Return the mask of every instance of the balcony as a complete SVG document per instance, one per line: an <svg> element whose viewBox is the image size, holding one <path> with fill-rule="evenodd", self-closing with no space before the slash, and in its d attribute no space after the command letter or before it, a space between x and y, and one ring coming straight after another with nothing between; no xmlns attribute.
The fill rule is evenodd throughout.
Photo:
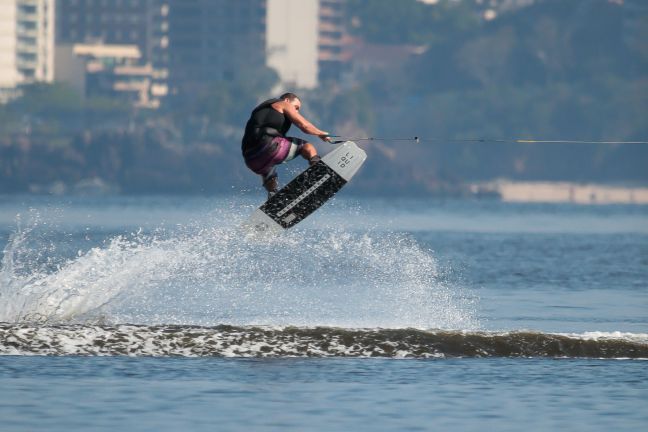
<svg viewBox="0 0 648 432"><path fill-rule="evenodd" d="M340 38L320 37L318 40L318 45L322 48L339 47L343 45L343 44Z"/></svg>
<svg viewBox="0 0 648 432"><path fill-rule="evenodd" d="M149 90L150 83L147 79L143 81L121 81L115 82L113 86L113 90L121 92L145 92Z"/></svg>
<svg viewBox="0 0 648 432"><path fill-rule="evenodd" d="M318 54L318 60L321 61L336 61L340 62L344 59L341 53L337 52L325 51L320 51Z"/></svg>
<svg viewBox="0 0 648 432"><path fill-rule="evenodd" d="M35 58L34 59L30 59L20 58L20 57L16 59L16 65L19 70L27 69L28 70L32 70L36 68L37 66L37 62Z"/></svg>
<svg viewBox="0 0 648 432"><path fill-rule="evenodd" d="M337 18L339 18L338 19L342 17L342 12L340 8L327 7L323 5L320 5L320 8L319 13L320 17Z"/></svg>
<svg viewBox="0 0 648 432"><path fill-rule="evenodd" d="M153 70L150 64L141 66L135 65L126 65L116 66L114 69L114 74L117 75L138 76L142 76L149 77L153 75Z"/></svg>
<svg viewBox="0 0 648 432"><path fill-rule="evenodd" d="M37 38L38 36L38 32L36 28L31 28L23 26L18 26L20 27L17 27L16 33L18 37Z"/></svg>
<svg viewBox="0 0 648 432"><path fill-rule="evenodd" d="M24 54L33 55L35 56L38 52L38 47L36 43L28 43L20 41L18 41L16 45L16 53L19 55Z"/></svg>
<svg viewBox="0 0 648 432"><path fill-rule="evenodd" d="M319 22L318 29L322 32L340 32L341 34L343 27L340 22L322 21Z"/></svg>
<svg viewBox="0 0 648 432"><path fill-rule="evenodd" d="M16 17L18 22L25 21L29 22L33 22L38 21L38 17L39 19L37 8L34 6L26 6L20 5L17 10Z"/></svg>

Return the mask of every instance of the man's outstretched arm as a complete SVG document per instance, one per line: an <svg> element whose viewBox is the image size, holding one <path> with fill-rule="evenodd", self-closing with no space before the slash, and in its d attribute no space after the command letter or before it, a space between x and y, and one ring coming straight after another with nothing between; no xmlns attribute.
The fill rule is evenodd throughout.
<svg viewBox="0 0 648 432"><path fill-rule="evenodd" d="M329 133L321 130L315 126L301 115L291 104L285 103L283 106L283 112L293 124L294 124L304 133L317 136L324 141L330 141L330 138L328 138Z"/></svg>

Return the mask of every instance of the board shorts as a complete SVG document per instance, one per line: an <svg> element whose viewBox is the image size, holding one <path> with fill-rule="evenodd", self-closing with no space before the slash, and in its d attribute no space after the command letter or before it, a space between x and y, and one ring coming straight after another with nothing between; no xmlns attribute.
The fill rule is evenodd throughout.
<svg viewBox="0 0 648 432"><path fill-rule="evenodd" d="M276 165L292 160L300 153L302 148L308 142L302 139L291 137L275 137L258 150L248 155L244 155L246 166L254 172L262 176L266 179L270 178L276 175L275 170Z"/></svg>

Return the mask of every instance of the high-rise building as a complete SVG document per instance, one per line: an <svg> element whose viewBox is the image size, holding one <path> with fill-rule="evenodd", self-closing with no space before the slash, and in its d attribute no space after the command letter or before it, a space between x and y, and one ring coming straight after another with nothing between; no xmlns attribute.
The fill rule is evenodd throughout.
<svg viewBox="0 0 648 432"><path fill-rule="evenodd" d="M4 102L10 98L20 80L20 77L17 69L16 48L17 41L16 26L17 23L16 18L17 13L16 0L0 0L0 102Z"/></svg>
<svg viewBox="0 0 648 432"><path fill-rule="evenodd" d="M349 41L347 36L344 18L345 0L319 0L319 24L318 55L319 81L338 81L346 70L349 58L349 53L346 46Z"/></svg>
<svg viewBox="0 0 648 432"><path fill-rule="evenodd" d="M168 34L169 78L172 89L177 92L217 80L234 78L242 70L261 67L265 64L266 0L169 0L169 30Z"/></svg>
<svg viewBox="0 0 648 432"><path fill-rule="evenodd" d="M136 46L140 54L138 59L128 58L130 71L150 71L150 96L157 97L166 95L170 84L176 93L194 85L235 76L244 68L256 68L265 63L265 0L58 0L57 15L58 23L57 44L64 46L85 45L90 53L104 52L99 48L90 47L106 46L116 52L127 47ZM109 69L104 68L102 80L88 79L88 86L95 82L102 82L104 90L111 81L106 74ZM95 62L94 54L87 54L85 62ZM114 62L127 61L121 57ZM116 74L119 69L110 69Z"/></svg>
<svg viewBox="0 0 648 432"><path fill-rule="evenodd" d="M57 0L57 44L78 44L137 45L142 56L142 62L155 64L166 32L168 9L167 0Z"/></svg>
<svg viewBox="0 0 648 432"><path fill-rule="evenodd" d="M266 39L267 65L276 70L280 78L282 90L298 88L313 88L317 86L318 76L319 0L268 0L267 7L267 34Z"/></svg>
<svg viewBox="0 0 648 432"><path fill-rule="evenodd" d="M54 78L54 33L55 27L54 14L55 0L0 0L0 99L5 100L15 94L18 85L35 82L51 82Z"/></svg>
<svg viewBox="0 0 648 432"><path fill-rule="evenodd" d="M169 8L167 0L57 0L57 29L56 42L61 61L57 63L57 70L61 71L61 76L57 78L68 82L78 74L68 67L70 55L83 59L85 71L82 93L88 95L94 94L119 95L133 94L130 98L136 105L154 107L159 105L159 98L167 94L167 76L168 18Z"/></svg>
<svg viewBox="0 0 648 432"><path fill-rule="evenodd" d="M344 19L345 0L268 0L267 15L267 64L278 72L282 88L314 88L322 81L339 81L347 68L349 55L349 45Z"/></svg>
<svg viewBox="0 0 648 432"><path fill-rule="evenodd" d="M16 48L17 56L17 70L25 82L41 81L51 82L54 77L55 0L17 0L17 24L16 28L17 40Z"/></svg>

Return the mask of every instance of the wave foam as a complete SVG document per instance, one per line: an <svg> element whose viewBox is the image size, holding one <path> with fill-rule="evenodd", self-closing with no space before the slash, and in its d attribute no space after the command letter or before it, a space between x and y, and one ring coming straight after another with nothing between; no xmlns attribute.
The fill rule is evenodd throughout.
<svg viewBox="0 0 648 432"><path fill-rule="evenodd" d="M376 357L399 358L496 357L604 358L627 359L648 359L648 342L638 342L633 334L615 338L592 339L588 334L570 336L535 332L509 332L503 333L405 329L349 329L329 327L272 327L223 325L212 327L184 326L146 326L124 325L113 326L75 325L40 326L0 324L0 355L56 355L122 356L243 357Z"/></svg>

